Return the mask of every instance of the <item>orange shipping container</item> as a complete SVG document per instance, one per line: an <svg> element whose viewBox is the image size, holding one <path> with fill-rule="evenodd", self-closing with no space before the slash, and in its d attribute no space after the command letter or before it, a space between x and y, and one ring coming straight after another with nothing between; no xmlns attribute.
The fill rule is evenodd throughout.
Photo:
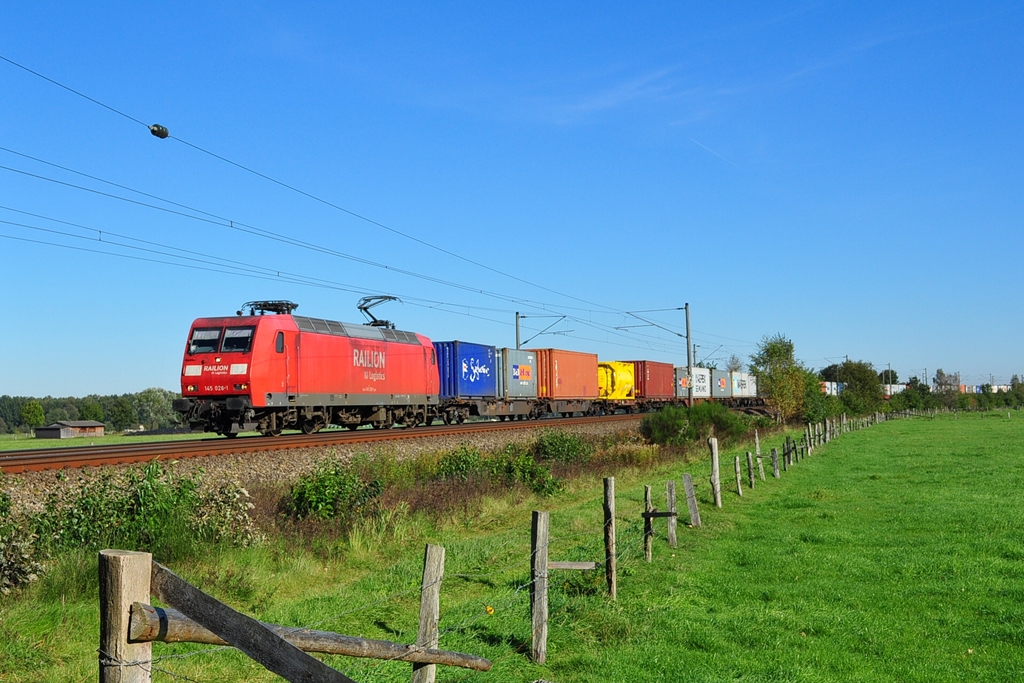
<svg viewBox="0 0 1024 683"><path fill-rule="evenodd" d="M537 354L538 376L538 394L539 398L564 399L598 399L598 356L593 354L555 349L530 349Z"/></svg>

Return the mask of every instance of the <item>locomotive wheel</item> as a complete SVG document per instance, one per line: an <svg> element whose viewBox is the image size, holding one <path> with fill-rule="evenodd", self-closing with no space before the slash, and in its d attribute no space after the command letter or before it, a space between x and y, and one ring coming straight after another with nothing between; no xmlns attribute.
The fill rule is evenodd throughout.
<svg viewBox="0 0 1024 683"><path fill-rule="evenodd" d="M279 429L267 429L262 432L263 436L277 437L281 435L282 431L278 428Z"/></svg>
<svg viewBox="0 0 1024 683"><path fill-rule="evenodd" d="M224 433L224 436L230 439L235 438L238 436L238 432L229 431L229 432Z"/></svg>
<svg viewBox="0 0 1024 683"><path fill-rule="evenodd" d="M442 414L442 420L445 425L449 425L452 424L452 416L450 413L446 412Z"/></svg>
<svg viewBox="0 0 1024 683"><path fill-rule="evenodd" d="M346 428L351 431L352 431L356 430L359 426L358 424L352 425L354 424L348 424L350 425L346 425Z"/></svg>
<svg viewBox="0 0 1024 683"><path fill-rule="evenodd" d="M309 435L313 434L317 432L321 429L323 425L315 421L309 420L302 423L302 430L305 434Z"/></svg>

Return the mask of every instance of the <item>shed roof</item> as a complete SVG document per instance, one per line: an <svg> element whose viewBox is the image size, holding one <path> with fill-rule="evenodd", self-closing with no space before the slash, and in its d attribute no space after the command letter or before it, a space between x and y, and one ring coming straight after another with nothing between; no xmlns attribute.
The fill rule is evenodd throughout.
<svg viewBox="0 0 1024 683"><path fill-rule="evenodd" d="M99 427L105 427L105 423L89 420L79 420L75 421L60 421L46 426L49 427L67 427L76 428Z"/></svg>

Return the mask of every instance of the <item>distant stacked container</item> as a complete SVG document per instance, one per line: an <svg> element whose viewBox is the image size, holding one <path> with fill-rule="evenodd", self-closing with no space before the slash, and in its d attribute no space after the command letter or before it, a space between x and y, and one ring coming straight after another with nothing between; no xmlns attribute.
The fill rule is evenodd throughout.
<svg viewBox="0 0 1024 683"><path fill-rule="evenodd" d="M712 398L732 398L732 384L729 376L729 372L723 370L711 369L712 391Z"/></svg>
<svg viewBox="0 0 1024 683"><path fill-rule="evenodd" d="M697 367L692 368L692 375L687 374L688 367L681 367L675 369L677 398L689 398L689 387L692 382L693 388L693 398L711 398L711 374L709 369Z"/></svg>
<svg viewBox="0 0 1024 683"><path fill-rule="evenodd" d="M741 398L752 397L756 397L757 393L756 384L756 379L748 373L736 371L730 373L731 384L733 397Z"/></svg>

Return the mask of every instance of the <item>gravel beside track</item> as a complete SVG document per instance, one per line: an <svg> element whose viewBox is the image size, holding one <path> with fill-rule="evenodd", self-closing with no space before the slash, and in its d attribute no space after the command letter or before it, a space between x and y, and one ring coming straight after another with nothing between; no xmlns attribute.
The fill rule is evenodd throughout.
<svg viewBox="0 0 1024 683"><path fill-rule="evenodd" d="M412 457L422 454L450 450L462 444L472 445L484 452L497 450L512 442L525 443L532 442L542 430L553 428L539 423L536 429L429 437L380 443L255 452L239 455L226 455L183 459L179 461L163 461L170 471L177 475L192 475L203 470L203 487L213 487L226 482L236 482L246 487L265 485L287 485L313 468L316 463L329 457L348 459L357 453L385 454L397 457ZM11 497L14 513L40 511L48 495L79 487L82 481L92 479L107 473L117 476L136 464L71 470L30 472L0 477L0 485ZM557 428L590 437L602 437L636 429L642 416L638 415L635 421L583 424Z"/></svg>

